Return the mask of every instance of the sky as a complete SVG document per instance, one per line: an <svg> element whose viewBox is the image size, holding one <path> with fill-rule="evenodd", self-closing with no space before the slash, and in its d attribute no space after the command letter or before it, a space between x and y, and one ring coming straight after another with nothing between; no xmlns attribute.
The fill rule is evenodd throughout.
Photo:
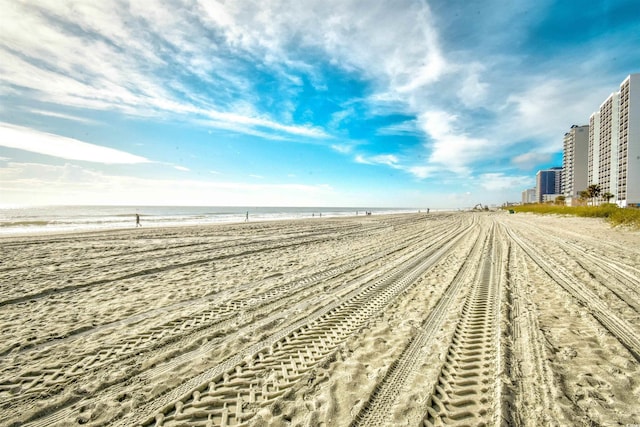
<svg viewBox="0 0 640 427"><path fill-rule="evenodd" d="M0 206L88 204L111 205L426 207L446 209L519 201L523 190L534 186L536 170L562 165L562 138L573 124L588 124L588 118L628 75L640 71L640 3L636 0L479 0L471 2L456 0L147 0L132 1L0 0Z"/></svg>

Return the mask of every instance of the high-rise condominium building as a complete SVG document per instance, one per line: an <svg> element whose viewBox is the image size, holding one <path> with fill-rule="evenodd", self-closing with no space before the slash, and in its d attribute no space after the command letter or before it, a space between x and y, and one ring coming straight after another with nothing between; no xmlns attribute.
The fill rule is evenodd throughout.
<svg viewBox="0 0 640 427"><path fill-rule="evenodd" d="M522 204L532 203L536 203L536 188L529 188L531 189L527 189L522 192Z"/></svg>
<svg viewBox="0 0 640 427"><path fill-rule="evenodd" d="M598 183L602 193L610 193L614 195L614 200L617 200L618 158L619 111L619 93L613 93L606 99L600 107L599 152L599 158Z"/></svg>
<svg viewBox="0 0 640 427"><path fill-rule="evenodd" d="M599 183L599 168L600 162L599 157L600 151L600 142L599 138L600 134L600 112L594 112L590 117L589 124L589 136L588 159L588 184Z"/></svg>
<svg viewBox="0 0 640 427"><path fill-rule="evenodd" d="M561 194L565 195L565 202L571 205L573 200L577 198L579 192L587 189L588 185L588 164L589 142L589 125L578 126L573 124L569 132L565 133L564 137L562 179L562 189Z"/></svg>
<svg viewBox="0 0 640 427"><path fill-rule="evenodd" d="M536 173L536 201L539 203L543 203L545 195L560 195L562 186L562 167L556 167L545 170L541 170Z"/></svg>
<svg viewBox="0 0 640 427"><path fill-rule="evenodd" d="M620 91L612 94L602 103L598 111L591 115L589 127L588 170L588 184L600 184L601 194L609 193L613 195L613 199L619 206L623 207L640 204L640 74L631 74L620 84Z"/></svg>
<svg viewBox="0 0 640 427"><path fill-rule="evenodd" d="M640 74L631 74L623 81L620 87L618 162L618 195L617 193L619 206L640 205Z"/></svg>

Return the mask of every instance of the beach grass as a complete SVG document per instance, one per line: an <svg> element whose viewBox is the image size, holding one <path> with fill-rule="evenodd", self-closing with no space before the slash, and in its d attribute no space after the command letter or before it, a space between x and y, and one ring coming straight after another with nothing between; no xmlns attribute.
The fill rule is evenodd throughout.
<svg viewBox="0 0 640 427"><path fill-rule="evenodd" d="M580 206L572 207L560 205L548 204L528 204L519 206L512 206L507 208L516 212L529 212L539 214L546 214L565 215L583 217L588 217L603 218L610 222L612 226L629 226L635 228L640 229L640 209L634 208L620 208L613 204L604 204L597 206Z"/></svg>

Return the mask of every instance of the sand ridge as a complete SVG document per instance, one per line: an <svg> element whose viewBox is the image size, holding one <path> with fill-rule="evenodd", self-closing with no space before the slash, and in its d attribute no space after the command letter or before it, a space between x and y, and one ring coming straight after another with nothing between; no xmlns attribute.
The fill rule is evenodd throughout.
<svg viewBox="0 0 640 427"><path fill-rule="evenodd" d="M620 425L640 423L640 306L640 233L613 229L597 220L498 213L411 214L154 229L139 229L1 239L0 290L0 425L314 426L481 425Z"/></svg>

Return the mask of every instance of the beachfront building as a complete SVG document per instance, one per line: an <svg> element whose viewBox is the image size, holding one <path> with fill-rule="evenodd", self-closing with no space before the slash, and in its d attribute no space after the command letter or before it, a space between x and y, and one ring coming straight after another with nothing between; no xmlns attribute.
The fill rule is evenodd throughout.
<svg viewBox="0 0 640 427"><path fill-rule="evenodd" d="M522 204L535 203L536 203L536 188L529 188L531 189L527 189L522 192Z"/></svg>
<svg viewBox="0 0 640 427"><path fill-rule="evenodd" d="M573 125L568 132L564 134L563 149L562 188L561 192L565 199L566 205L573 205L578 198L579 192L587 189L588 185L588 164L589 142L589 125Z"/></svg>
<svg viewBox="0 0 640 427"><path fill-rule="evenodd" d="M589 185L599 183L599 167L600 163L599 158L600 142L599 138L600 132L600 115L599 111L594 113L590 116L589 123L589 135L588 158L588 181Z"/></svg>
<svg viewBox="0 0 640 427"><path fill-rule="evenodd" d="M601 105L598 111L591 115L589 125L588 168L588 184L599 184L602 194L609 193L613 195L613 200L621 207L640 205L640 74L631 74L621 83L619 92L612 93Z"/></svg>
<svg viewBox="0 0 640 427"><path fill-rule="evenodd" d="M619 106L619 126L617 186L618 190L617 196L618 204L622 207L640 205L640 74L631 74L620 85Z"/></svg>
<svg viewBox="0 0 640 427"><path fill-rule="evenodd" d="M601 105L599 110L600 120L598 132L599 150L598 169L597 171L598 181L589 184L599 184L602 194L607 193L613 194L614 200L618 200L618 146L619 124L619 93L616 92L611 94Z"/></svg>
<svg viewBox="0 0 640 427"><path fill-rule="evenodd" d="M561 194L562 184L562 167L556 167L538 171L536 175L536 202L541 203L544 201L544 196L550 194L557 195Z"/></svg>

